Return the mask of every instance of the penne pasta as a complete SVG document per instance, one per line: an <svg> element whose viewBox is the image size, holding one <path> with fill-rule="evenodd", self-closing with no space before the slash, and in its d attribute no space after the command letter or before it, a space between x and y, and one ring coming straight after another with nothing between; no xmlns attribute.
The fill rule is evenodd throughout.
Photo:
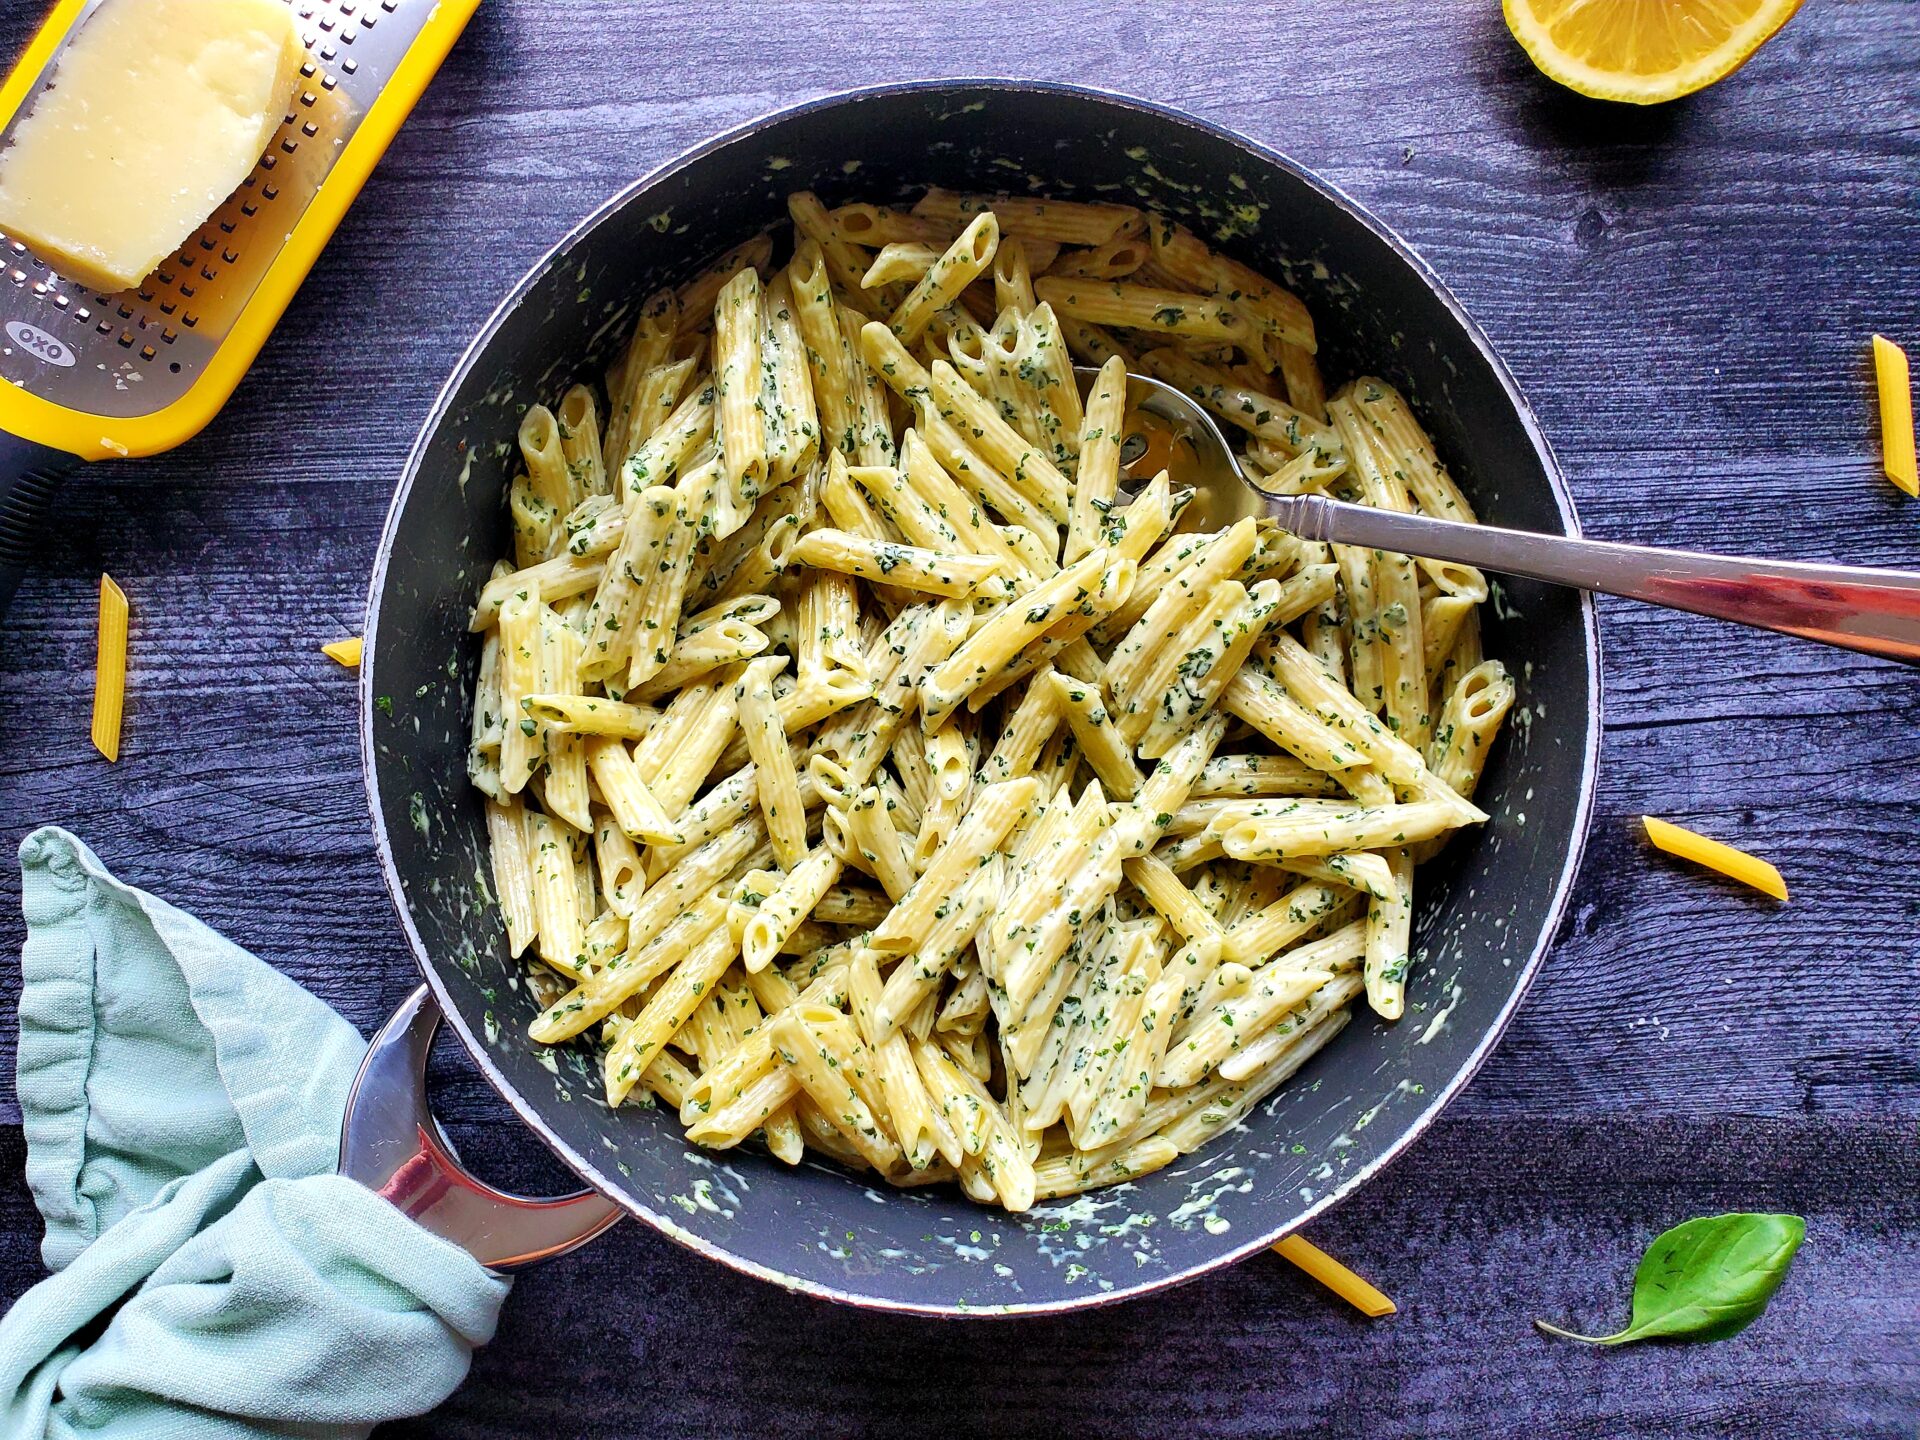
<svg viewBox="0 0 1920 1440"><path fill-rule="evenodd" d="M812 567L925 593L962 598L1005 591L1005 565L998 558L946 553L912 545L900 544L824 528L805 535L790 554L791 565Z"/></svg>
<svg viewBox="0 0 1920 1440"><path fill-rule="evenodd" d="M615 318L630 329L602 388L575 383L523 410L509 444L509 550L480 585L466 771L480 793L507 950L529 960L530 1042L595 1047L607 1102L669 1105L692 1144L727 1149L757 1137L782 1164L823 1157L899 1185L945 1184L1008 1211L1148 1174L1234 1127L1366 1007L1388 1024L1427 999L1411 962L1419 863L1487 814L1472 802L1515 696L1515 676L1483 654L1477 613L1491 587L1473 568L1302 541L1265 519L1208 524L1187 456L1127 409L1130 372L1172 382L1231 425L1259 486L1471 521L1474 511L1402 395L1371 375L1328 395L1311 316L1295 295L1192 232L1126 204L931 191L911 208L789 195L792 235L762 233Z"/></svg>

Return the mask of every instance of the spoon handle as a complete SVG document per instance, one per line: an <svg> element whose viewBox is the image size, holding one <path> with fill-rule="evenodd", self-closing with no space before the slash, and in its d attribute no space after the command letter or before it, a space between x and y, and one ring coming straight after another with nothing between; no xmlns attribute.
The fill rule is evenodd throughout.
<svg viewBox="0 0 1920 1440"><path fill-rule="evenodd" d="M1920 574L1889 570L1786 562L1625 545L1473 525L1377 509L1314 496L1271 497L1273 512L1283 526L1303 538L1399 552L1620 596L1790 634L1857 651L1920 664Z"/></svg>

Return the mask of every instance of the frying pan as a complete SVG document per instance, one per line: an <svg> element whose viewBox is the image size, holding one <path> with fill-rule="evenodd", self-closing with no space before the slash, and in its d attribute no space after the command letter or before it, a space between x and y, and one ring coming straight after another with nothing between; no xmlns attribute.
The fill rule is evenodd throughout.
<svg viewBox="0 0 1920 1440"><path fill-rule="evenodd" d="M586 220L516 286L459 361L424 425L391 508L373 572L361 695L364 760L380 862L426 983L378 1041L343 1151L343 1167L502 1268L561 1250L627 1211L702 1254L792 1289L871 1307L950 1316L1057 1311L1104 1303L1175 1284L1246 1257L1335 1204L1410 1145L1491 1051L1533 978L1566 906L1590 815L1600 726L1598 647L1592 604L1583 594L1507 581L1484 617L1486 653L1506 659L1520 689L1512 724L1492 755L1477 799L1494 818L1423 870L1407 1016L1391 1027L1363 1014L1237 1130L1145 1179L1010 1216L974 1205L949 1187L897 1192L822 1163L789 1169L757 1149L701 1152L659 1108L606 1109L589 1048L547 1050L525 1037L538 1008L490 901L482 805L463 772L478 646L466 627L475 594L508 541L509 442L524 406L601 375L626 333L639 298L784 217L787 193L811 187L828 203L906 200L927 185L1136 202L1173 216L1297 291L1316 315L1329 383L1377 372L1405 390L1482 517L1512 528L1576 534L1573 506L1533 415L1486 339L1426 265L1380 222L1279 154L1171 109L1050 82L932 81L860 91L790 108L701 146L627 189ZM418 1096L420 1062L438 1010L531 1131L592 1189L545 1205L496 1196L459 1173Z"/></svg>

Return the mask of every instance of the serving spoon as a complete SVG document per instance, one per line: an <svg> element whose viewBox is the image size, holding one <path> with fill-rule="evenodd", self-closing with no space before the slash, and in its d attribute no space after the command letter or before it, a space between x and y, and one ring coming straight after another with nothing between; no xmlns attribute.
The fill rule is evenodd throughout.
<svg viewBox="0 0 1920 1440"><path fill-rule="evenodd" d="M1602 542L1451 521L1354 504L1317 494L1279 495L1264 491L1238 462L1214 418L1192 398L1167 382L1128 372L1128 406L1162 418L1190 443L1198 459L1194 483L1209 497L1209 524L1251 515L1271 516L1286 530L1304 539L1408 554L1628 598L1799 636L1839 647L1920 664L1920 574L1885 569L1787 562ZM1076 366L1076 376L1089 385L1099 372Z"/></svg>

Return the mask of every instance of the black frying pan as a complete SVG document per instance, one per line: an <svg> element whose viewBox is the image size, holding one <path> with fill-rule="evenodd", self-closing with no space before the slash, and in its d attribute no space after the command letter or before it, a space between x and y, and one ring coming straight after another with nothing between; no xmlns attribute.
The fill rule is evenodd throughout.
<svg viewBox="0 0 1920 1440"><path fill-rule="evenodd" d="M1369 370L1408 393L1483 518L1512 528L1573 534L1574 509L1530 410L1484 337L1420 259L1377 220L1279 155L1174 111L1086 89L1028 82L950 81L881 88L802 105L700 147L627 190L586 221L514 289L460 361L425 424L392 507L373 574L361 703L367 778L382 866L431 992L489 1080L568 1166L626 1210L697 1250L784 1286L854 1303L948 1315L1069 1309L1162 1288L1247 1256L1337 1202L1410 1144L1489 1053L1523 996L1561 917L1578 864L1593 792L1601 711L1592 602L1573 592L1513 581L1486 614L1486 653L1507 659L1520 689L1513 723L1492 756L1478 799L1494 818L1424 870L1407 1017L1390 1027L1364 1014L1236 1131L1144 1180L1009 1217L944 1188L893 1193L823 1164L789 1169L753 1149L700 1153L661 1110L603 1106L595 1058L585 1047L553 1054L524 1036L536 1008L487 895L483 810L463 771L477 644L466 628L473 598L509 537L503 498L520 410L605 371L641 295L689 276L719 251L784 218L786 193L811 187L830 203L904 200L928 184L1135 201L1173 216L1299 292L1316 315L1330 384Z"/></svg>

